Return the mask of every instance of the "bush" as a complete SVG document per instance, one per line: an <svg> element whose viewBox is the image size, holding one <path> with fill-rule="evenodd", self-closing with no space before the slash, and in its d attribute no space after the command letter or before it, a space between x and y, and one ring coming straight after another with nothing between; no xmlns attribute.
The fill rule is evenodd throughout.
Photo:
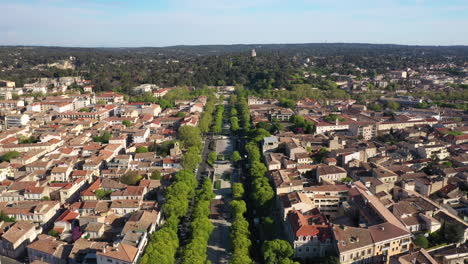
<svg viewBox="0 0 468 264"><path fill-rule="evenodd" d="M48 234L48 235L58 238L60 235L56 230L53 229L49 231Z"/></svg>

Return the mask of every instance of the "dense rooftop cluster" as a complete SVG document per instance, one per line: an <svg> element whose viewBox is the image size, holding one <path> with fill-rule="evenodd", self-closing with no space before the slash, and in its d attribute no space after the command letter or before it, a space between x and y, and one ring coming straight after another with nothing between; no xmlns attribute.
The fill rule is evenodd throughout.
<svg viewBox="0 0 468 264"><path fill-rule="evenodd" d="M19 261L34 263L152 264L227 262L238 264L263 263L454 263L467 258L468 221L468 155L467 52L464 47L424 47L348 45L333 44L329 47L303 44L289 46L175 47L155 49L106 50L58 49L52 57L53 49L8 47L0 48L0 254Z"/></svg>

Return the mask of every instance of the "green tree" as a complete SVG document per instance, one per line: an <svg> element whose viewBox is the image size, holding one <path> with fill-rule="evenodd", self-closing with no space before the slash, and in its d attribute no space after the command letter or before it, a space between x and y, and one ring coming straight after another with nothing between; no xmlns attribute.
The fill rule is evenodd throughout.
<svg viewBox="0 0 468 264"><path fill-rule="evenodd" d="M248 157L250 161L250 162L255 161L260 161L260 158L261 156L259 148L255 142L249 142L245 147Z"/></svg>
<svg viewBox="0 0 468 264"><path fill-rule="evenodd" d="M398 102L390 100L389 99L386 103L386 107L389 109L394 111L399 109L400 108L400 104Z"/></svg>
<svg viewBox="0 0 468 264"><path fill-rule="evenodd" d="M368 107L370 110L375 111L382 111L382 106L379 104L369 104Z"/></svg>
<svg viewBox="0 0 468 264"><path fill-rule="evenodd" d="M325 148L321 148L317 153L313 155L313 158L316 163L321 163L328 153L328 150Z"/></svg>
<svg viewBox="0 0 468 264"><path fill-rule="evenodd" d="M20 153L16 151L12 151L5 153L1 158L2 161L5 161L10 162L11 159L14 159L19 157L20 155Z"/></svg>
<svg viewBox="0 0 468 264"><path fill-rule="evenodd" d="M153 180L161 180L162 178L162 176L159 170L154 170L151 174L150 179Z"/></svg>
<svg viewBox="0 0 468 264"><path fill-rule="evenodd" d="M52 229L48 232L49 237L50 236L52 236L58 238L60 235L56 230Z"/></svg>
<svg viewBox="0 0 468 264"><path fill-rule="evenodd" d="M13 217L11 217L6 214L2 211L0 211L0 221L9 222L14 222L17 220Z"/></svg>
<svg viewBox="0 0 468 264"><path fill-rule="evenodd" d="M443 229L443 234L448 243L457 243L462 241L463 239L464 233L465 231L461 224L454 222L448 222L443 224L446 226Z"/></svg>
<svg viewBox="0 0 468 264"><path fill-rule="evenodd" d="M122 123L124 126L128 127L132 126L132 123L128 120L123 120Z"/></svg>
<svg viewBox="0 0 468 264"><path fill-rule="evenodd" d="M230 118L231 128L232 131L235 132L239 131L240 130L239 121L238 123L238 118L235 116L234 116Z"/></svg>
<svg viewBox="0 0 468 264"><path fill-rule="evenodd" d="M267 169L263 162L258 161L254 161L253 163L252 161L249 171L251 176L257 178L265 176Z"/></svg>
<svg viewBox="0 0 468 264"><path fill-rule="evenodd" d="M233 197L235 200L241 200L243 197L245 191L243 187L242 183L235 183L232 185L232 189Z"/></svg>
<svg viewBox="0 0 468 264"><path fill-rule="evenodd" d="M414 243L418 246L423 248L427 248L429 247L429 243L428 239L423 235L421 234L419 235L415 238Z"/></svg>
<svg viewBox="0 0 468 264"><path fill-rule="evenodd" d="M287 108L294 108L296 104L294 100L282 98L280 100L280 106Z"/></svg>
<svg viewBox="0 0 468 264"><path fill-rule="evenodd" d="M251 195L252 198L257 206L258 207L263 207L274 198L275 193L266 177L262 177L255 179L253 182L253 191Z"/></svg>
<svg viewBox="0 0 468 264"><path fill-rule="evenodd" d="M182 164L183 168L188 170L193 171L198 167L198 165L202 160L201 156L199 154L192 151L193 152L188 152L183 156L182 160Z"/></svg>
<svg viewBox="0 0 468 264"><path fill-rule="evenodd" d="M176 115L176 117L182 118L180 117L184 117L187 115L183 112L178 112Z"/></svg>
<svg viewBox="0 0 468 264"><path fill-rule="evenodd" d="M253 139L253 141L257 142L257 143L262 141L265 137L268 137L272 135L266 130L261 128L258 128L253 131L253 135L251 136Z"/></svg>
<svg viewBox="0 0 468 264"><path fill-rule="evenodd" d="M294 252L290 243L284 240L276 239L275 240L267 241L263 243L262 249L264 260L266 264L289 263L295 263L289 259L293 256Z"/></svg>
<svg viewBox="0 0 468 264"><path fill-rule="evenodd" d="M120 182L121 182L128 185L137 185L139 181L144 177L141 175L136 171L129 171L121 176L120 178Z"/></svg>
<svg viewBox="0 0 468 264"><path fill-rule="evenodd" d="M342 181L340 182L344 183L348 183L353 182L353 179L348 177L346 177L340 180Z"/></svg>
<svg viewBox="0 0 468 264"><path fill-rule="evenodd" d="M249 224L243 215L247 209L245 202L242 200L235 200L230 203L234 216L234 220L231 226L231 237L233 248L233 254L231 259L231 263L242 264L246 263L249 264L253 263L253 262L249 255L249 251L252 243L249 238L250 234L249 228Z"/></svg>
<svg viewBox="0 0 468 264"><path fill-rule="evenodd" d="M148 152L148 148L145 146L139 146L137 147L136 148L135 153L146 153Z"/></svg>
<svg viewBox="0 0 468 264"><path fill-rule="evenodd" d="M184 125L179 128L178 133L178 137L185 147L198 147L200 150L202 143L201 133L200 130L196 127L195 127Z"/></svg>
<svg viewBox="0 0 468 264"><path fill-rule="evenodd" d="M242 159L240 154L239 151L234 151L231 156L231 160L235 163L239 162Z"/></svg>
<svg viewBox="0 0 468 264"><path fill-rule="evenodd" d="M216 152L210 152L208 155L207 159L207 163L211 165L212 166L214 165L214 161L215 162L217 157Z"/></svg>
<svg viewBox="0 0 468 264"><path fill-rule="evenodd" d="M100 136L97 136L93 137L93 141L96 142L104 143L105 144L109 143L109 139L110 140L112 136L111 133L106 131L107 132L103 132Z"/></svg>
<svg viewBox="0 0 468 264"><path fill-rule="evenodd" d="M78 111L81 112L88 112L92 111L88 108L84 107L85 108L82 108Z"/></svg>
<svg viewBox="0 0 468 264"><path fill-rule="evenodd" d="M179 242L177 234L177 226L178 220L174 217L169 217L163 227L152 234L147 247L141 260L141 264L150 264L155 263L168 264L172 264L176 262L175 255L177 250L179 246Z"/></svg>
<svg viewBox="0 0 468 264"><path fill-rule="evenodd" d="M95 195L98 200L110 199L110 196L112 192L111 190L106 191L106 190L99 189L95 191Z"/></svg>

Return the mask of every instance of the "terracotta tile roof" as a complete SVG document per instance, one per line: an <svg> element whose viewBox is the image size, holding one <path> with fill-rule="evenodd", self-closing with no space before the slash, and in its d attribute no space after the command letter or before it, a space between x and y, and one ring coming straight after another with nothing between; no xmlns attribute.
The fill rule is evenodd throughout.
<svg viewBox="0 0 468 264"><path fill-rule="evenodd" d="M139 250L136 247L129 245L121 243L116 247L107 247L103 252L99 252L98 255L100 255L132 263L135 259Z"/></svg>
<svg viewBox="0 0 468 264"><path fill-rule="evenodd" d="M69 209L67 210L59 216L59 218L54 222L67 222L71 223L71 222L76 219L81 215L77 212L73 211Z"/></svg>
<svg viewBox="0 0 468 264"><path fill-rule="evenodd" d="M58 241L53 238L49 236L41 236L42 239L40 239L34 242L27 246L30 249L54 256L54 257L62 259L66 259L68 256L69 252L71 248L66 247L67 243L60 241Z"/></svg>
<svg viewBox="0 0 468 264"><path fill-rule="evenodd" d="M31 230L36 228L35 224L29 222L23 221L19 221L14 224L3 234L2 239L5 239L9 241L14 244L15 243L21 239L25 234Z"/></svg>
<svg viewBox="0 0 468 264"><path fill-rule="evenodd" d="M331 226L327 223L326 218L317 211L317 214L309 215L303 215L301 212L292 210L288 213L287 217L288 221L292 228L296 238L300 236L308 236L312 237L317 236L320 241L324 242L328 239L332 239L331 232Z"/></svg>

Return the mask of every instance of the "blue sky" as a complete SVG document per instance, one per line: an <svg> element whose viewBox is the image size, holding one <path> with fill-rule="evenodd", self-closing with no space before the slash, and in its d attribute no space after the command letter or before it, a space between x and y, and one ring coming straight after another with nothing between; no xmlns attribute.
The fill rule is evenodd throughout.
<svg viewBox="0 0 468 264"><path fill-rule="evenodd" d="M0 0L1 19L0 26L0 45L49 45L54 46L113 47L166 46L172 45L227 44L346 42L409 44L422 45L468 45L468 0L169 0Z"/></svg>

